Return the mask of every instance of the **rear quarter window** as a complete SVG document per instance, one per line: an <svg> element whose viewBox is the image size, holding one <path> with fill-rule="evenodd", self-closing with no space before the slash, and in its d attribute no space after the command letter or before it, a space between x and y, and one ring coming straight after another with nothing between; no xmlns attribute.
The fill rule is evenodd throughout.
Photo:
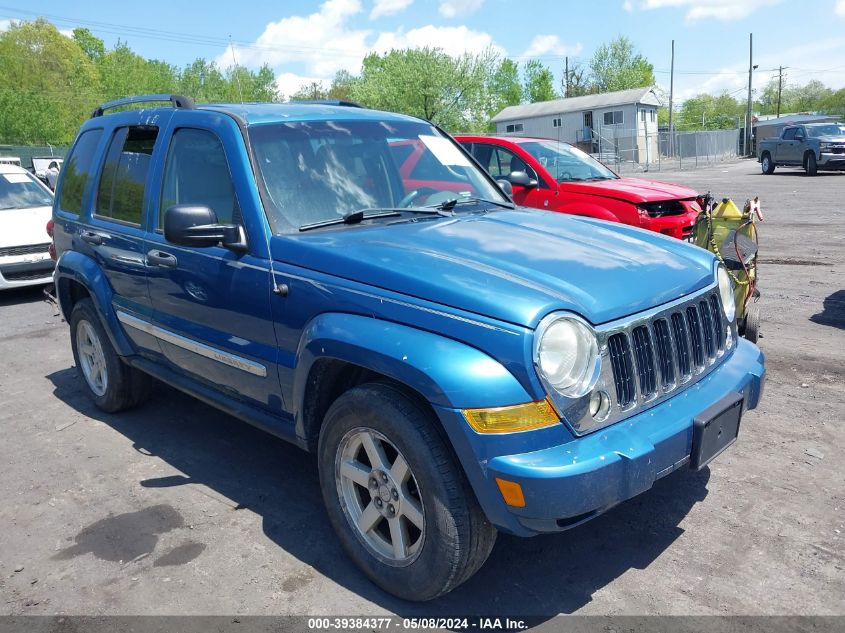
<svg viewBox="0 0 845 633"><path fill-rule="evenodd" d="M63 211L79 215L82 209L82 202L90 184L96 151L103 133L103 129L91 129L81 134L63 168L63 178L59 203L59 208Z"/></svg>
<svg viewBox="0 0 845 633"><path fill-rule="evenodd" d="M152 126L131 126L117 129L112 138L99 182L95 212L98 217L140 226L143 213L145 188L158 129Z"/></svg>

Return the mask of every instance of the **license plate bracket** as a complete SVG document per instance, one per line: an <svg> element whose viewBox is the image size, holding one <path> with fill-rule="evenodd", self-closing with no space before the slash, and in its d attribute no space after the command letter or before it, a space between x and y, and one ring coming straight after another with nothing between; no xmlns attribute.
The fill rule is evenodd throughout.
<svg viewBox="0 0 845 633"><path fill-rule="evenodd" d="M731 393L694 417L693 424L693 431L692 450L690 460L690 467L694 470L701 470L726 449L737 440L743 410L744 398L741 393Z"/></svg>

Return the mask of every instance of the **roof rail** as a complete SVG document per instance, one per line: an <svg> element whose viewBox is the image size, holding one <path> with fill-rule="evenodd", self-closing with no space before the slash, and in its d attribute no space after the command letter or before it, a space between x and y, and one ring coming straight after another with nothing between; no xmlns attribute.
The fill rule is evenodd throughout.
<svg viewBox="0 0 845 633"><path fill-rule="evenodd" d="M327 99L323 100L291 100L290 103L301 104L322 105L337 106L359 108L364 108L364 106L356 102L345 100L338 100Z"/></svg>
<svg viewBox="0 0 845 633"><path fill-rule="evenodd" d="M170 102L174 108L194 109L194 102L191 98L179 95L159 94L148 94L123 98L110 101L97 107L92 113L91 118L95 118L103 115L106 110L137 103L156 102Z"/></svg>

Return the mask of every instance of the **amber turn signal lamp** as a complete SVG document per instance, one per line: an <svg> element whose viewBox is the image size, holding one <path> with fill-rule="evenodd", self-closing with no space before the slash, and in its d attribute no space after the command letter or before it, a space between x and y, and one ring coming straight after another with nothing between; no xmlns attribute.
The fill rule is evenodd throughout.
<svg viewBox="0 0 845 633"><path fill-rule="evenodd" d="M525 507L526 503L522 489L519 483L513 482L496 477L495 480L505 502L508 506L517 507Z"/></svg>
<svg viewBox="0 0 845 633"><path fill-rule="evenodd" d="M550 403L546 400L504 407L477 409L464 409L463 414L470 426L478 433L504 433L524 431L550 426L559 422L559 417Z"/></svg>

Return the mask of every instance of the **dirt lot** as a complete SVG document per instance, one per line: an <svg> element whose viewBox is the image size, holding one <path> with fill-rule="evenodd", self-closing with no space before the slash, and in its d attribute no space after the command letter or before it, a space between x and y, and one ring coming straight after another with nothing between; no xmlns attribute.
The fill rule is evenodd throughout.
<svg viewBox="0 0 845 633"><path fill-rule="evenodd" d="M845 173L809 178L783 170L764 178L755 162L744 162L692 172L656 174L658 179L679 181L739 201L758 193L763 200L761 299L769 376L762 406L745 417L739 442L702 474L676 473L645 494L570 532L526 540L502 536L483 571L451 595L423 607L397 601L376 589L347 561L326 521L312 457L160 384L151 403L126 415L104 415L89 405L73 367L67 327L37 290L0 295L0 463L4 464L0 499L0 612L7 614L349 614L451 615L468 613L549 616L560 613L607 614L845 614L845 428Z"/></svg>

